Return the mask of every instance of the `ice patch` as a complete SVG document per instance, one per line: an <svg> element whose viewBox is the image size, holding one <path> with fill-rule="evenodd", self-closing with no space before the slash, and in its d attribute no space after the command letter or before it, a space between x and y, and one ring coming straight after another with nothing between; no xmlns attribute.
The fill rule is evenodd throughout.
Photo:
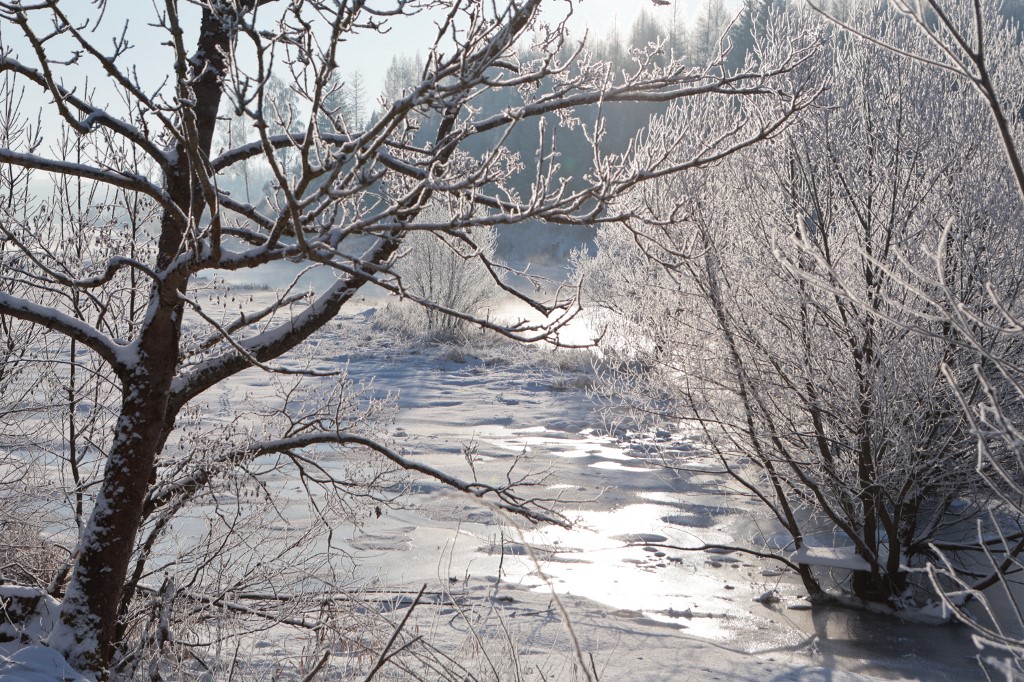
<svg viewBox="0 0 1024 682"><path fill-rule="evenodd" d="M791 560L799 564L837 568L851 570L870 571L871 567L866 560L856 554L855 547L813 547L805 545L791 555Z"/></svg>

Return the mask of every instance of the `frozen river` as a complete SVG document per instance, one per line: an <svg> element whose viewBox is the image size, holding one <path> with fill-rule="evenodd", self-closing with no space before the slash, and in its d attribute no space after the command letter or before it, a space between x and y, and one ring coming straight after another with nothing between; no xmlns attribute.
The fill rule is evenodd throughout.
<svg viewBox="0 0 1024 682"><path fill-rule="evenodd" d="M707 543L752 546L754 538L772 533L771 521L752 499L729 486L695 439L662 433L613 439L601 435L600 418L583 390L587 377L551 350L509 359L494 351L477 356L450 349L413 348L399 345L354 350L347 358L351 379L372 381L376 391L401 390L396 430L400 445L420 460L471 478L466 452L470 452L479 480L500 479L510 470L539 477L533 496L565 499L562 509L574 523L572 531L553 526L517 527L474 500L426 480L415 486L407 505L352 531L347 541L367 579L414 589L423 584L492 594L500 590L506 602L531 613L554 592L566 600L576 630L616 674L604 679L687 679L673 676L704 671L703 679L800 680L876 679L959 680L983 679L968 632L964 627L915 625L851 609L810 608L799 582L779 564L738 553L687 550ZM370 338L372 311L348 319L346 333L353 339ZM685 469L666 469L650 443L660 440L659 447L683 456ZM775 589L779 600L765 605L754 599ZM569 372L548 371L561 363Z"/></svg>

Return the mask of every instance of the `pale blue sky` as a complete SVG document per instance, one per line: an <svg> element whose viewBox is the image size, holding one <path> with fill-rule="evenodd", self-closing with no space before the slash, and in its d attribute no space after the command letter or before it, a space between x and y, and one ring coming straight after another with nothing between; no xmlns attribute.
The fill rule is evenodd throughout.
<svg viewBox="0 0 1024 682"><path fill-rule="evenodd" d="M352 67L344 67L344 71L359 70L366 77L367 83L375 93L377 84L381 83L387 67L396 53L424 53L433 35L431 20L421 17L409 20L393 21L390 35L382 36L371 34L353 37L344 53ZM588 30L591 37L605 38L615 26L624 38L628 36L630 30L638 14L645 8L654 16L665 21L671 20L674 6L659 6L648 0L576 0L576 7L569 23L571 28L581 36ZM688 25L699 9L703 0L674 0L679 18ZM565 16L564 4L558 0L550 0L552 18Z"/></svg>
<svg viewBox="0 0 1024 682"><path fill-rule="evenodd" d="M166 43L168 35L165 30L152 27L154 12L152 4L118 0L108 3L100 27L94 31L95 6L91 3L62 3L61 8L71 14L73 21L91 20L87 33L101 51L110 55L114 38L124 34L131 47L121 64L129 63L137 69L140 81L149 92L154 92L172 76L172 50ZM375 105L386 69L396 54L424 55L436 33L432 17L421 15L413 18L396 17L389 22L390 30L385 36L368 30L348 37L339 54L342 75L358 70L365 78L368 110ZM614 27L626 39L637 15L645 9L661 21L670 22L675 14L678 20L690 24L704 0L674 0L675 5L661 6L649 0L576 0L569 27L580 37L588 30L592 39L604 39ZM54 65L55 71L64 84L80 93L97 87L94 103L107 108L117 115L124 115L124 108L119 96L94 59L84 54L76 64ZM48 94L32 85L26 88L24 111L34 118L36 109L42 108L44 132L52 112ZM180 3L185 46L188 51L195 49L198 27L198 9L189 2ZM35 62L31 47L8 23L0 40L30 64ZM70 59L74 45L70 37L55 38L46 46L53 59ZM565 15L565 0L546 0L545 9L554 21ZM37 30L46 32L45 13L35 13ZM266 11L276 15L278 4L274 2ZM739 0L727 0L727 5L736 5Z"/></svg>
<svg viewBox="0 0 1024 682"><path fill-rule="evenodd" d="M341 52L342 72L347 73L356 70L362 72L375 98L378 86L394 54L424 54L434 36L433 19L422 15L414 18L395 18L390 21L390 32L384 36L367 31L360 35L349 36ZM167 39L167 33L147 26L153 19L153 9L149 3L120 1L108 3L97 42L102 51L109 52L112 36L120 34L126 21L130 28L125 36L131 44L130 61L137 65L144 80L149 74L156 79L171 74L170 48L163 44ZM588 29L591 36L604 39L615 26L623 37L627 37L634 20L641 10L647 9L654 17L670 22L674 11L684 23L689 23L704 0L674 0L675 5L661 6L649 0L575 0L575 11L570 20L571 28L580 35ZM87 75L99 73L95 60L85 57L78 65L59 68L68 83L74 83L81 87ZM182 23L185 33L185 49L192 50L195 45L198 10L189 3L181 3ZM30 62L30 48L7 25L2 41L11 45ZM95 15L92 3L72 4L62 3L62 8L77 19L91 18ZM549 0L547 6L553 20L565 15L565 3L561 0ZM70 56L71 41L59 39L48 45L54 54L60 56L59 42L66 46L65 58ZM94 75L91 80L95 84L105 79Z"/></svg>

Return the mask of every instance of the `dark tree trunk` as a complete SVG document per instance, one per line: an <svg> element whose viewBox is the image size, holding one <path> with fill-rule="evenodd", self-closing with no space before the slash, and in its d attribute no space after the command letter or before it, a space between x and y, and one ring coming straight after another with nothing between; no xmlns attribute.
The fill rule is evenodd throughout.
<svg viewBox="0 0 1024 682"><path fill-rule="evenodd" d="M902 571L893 574L884 572L875 567L872 571L859 570L853 572L852 581L852 588L855 596L867 602L881 603L896 607L896 602L905 592L908 586L907 573Z"/></svg>
<svg viewBox="0 0 1024 682"><path fill-rule="evenodd" d="M94 510L79 543L79 555L61 610L61 620L50 643L61 651L72 666L105 680L114 651L122 593L143 517L144 505L157 457L175 415L168 413L168 403L178 358L183 307L180 295L187 291L189 273L186 268L169 269L182 250L188 230L197 226L204 211L203 195L191 159L208 160L222 94L222 78L231 41L226 22L205 9L198 48L190 62L193 73L190 82L195 104L182 115L193 119L197 149L186 149L179 142L174 164L165 168L165 186L178 211L163 211L156 264L161 281L151 288L149 309L134 348L137 357L128 362L120 378L122 386L122 406Z"/></svg>
<svg viewBox="0 0 1024 682"><path fill-rule="evenodd" d="M95 506L80 543L79 556L61 611L61 621L50 643L61 649L70 663L80 670L95 673L102 679L112 657L120 597L133 551L163 425L165 408L175 367L165 359L177 356L177 314L162 308L155 313L140 344L140 357L135 369L122 378L122 406Z"/></svg>

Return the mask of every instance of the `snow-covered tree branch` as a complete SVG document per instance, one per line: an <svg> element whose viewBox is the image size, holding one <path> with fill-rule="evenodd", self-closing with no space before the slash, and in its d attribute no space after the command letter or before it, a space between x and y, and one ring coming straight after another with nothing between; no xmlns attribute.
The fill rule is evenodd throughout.
<svg viewBox="0 0 1024 682"><path fill-rule="evenodd" d="M882 3L849 12L866 41L836 31L820 66L829 85L815 109L766 144L748 149L701 174L672 176L625 195L630 231L603 229L596 259L583 261L593 318L607 329L608 349L622 359L622 372L610 372L606 392L613 404L630 406L639 420L666 420L678 429L698 428L729 474L766 505L784 532L769 544L797 565L807 591L822 599L851 591L856 599L906 609L937 602L939 596L918 570L939 559L938 546L950 552L985 552L985 539L960 537L970 520L983 519L987 533L1003 533L1008 557L1019 551L1013 515L976 469L977 418L962 408L982 402L1000 405L1015 423L1019 401L1013 383L989 374L996 356L1016 366L1020 344L1012 333L1022 283L1015 164L1005 164L1005 118L994 113L990 96L963 98L965 75L979 83L977 39L984 33L994 81L1008 88L997 101L1019 103L1020 46L1013 30L986 8L986 23L952 38L929 14L939 3L916 3L911 18ZM792 9L768 20L754 53L786 40L792 22L821 20ZM974 72L933 66L957 51L970 51ZM655 127L644 154L694 156L657 138ZM947 565L961 579L987 580L954 560ZM823 584L821 567L842 568L840 585ZM674 113L686 128L702 114L683 105ZM988 466L1018 476L1018 466L1003 460ZM976 11L959 8L953 15L969 24ZM632 304L641 295L653 302L646 307Z"/></svg>
<svg viewBox="0 0 1024 682"><path fill-rule="evenodd" d="M633 212L611 207L622 193L676 172L712 164L737 150L780 134L794 115L812 102L818 86L808 62L820 43L803 32L756 67L730 71L655 58L655 47L635 54L636 68L617 75L572 42L560 15L573 4L522 0L494 5L467 0L175 2L135 8L124 22L104 3L71 8L59 2L0 3L0 74L5 92L29 91L28 104L2 121L0 190L7 199L0 222L0 321L21 320L49 341L53 376L67 398L55 408L69 420L61 433L80 533L49 589L62 600L59 622L48 640L77 669L100 678L141 665L139 633L151 623L136 598L177 516L205 489L215 516L239 532L247 524L241 501L229 510L217 486L248 481L278 514L262 463L276 458L304 483L319 479L306 452L332 444L372 456L359 481L321 480L334 508L345 509L354 499L378 499L384 468L419 472L535 521L559 520L546 500L517 492L531 481L510 473L505 483L468 482L390 447L377 422L387 418L333 393L314 418L297 407L312 399L293 386L272 406L244 408L265 415L257 438L241 413L227 416L221 433L207 433L196 421L197 404L239 373L286 368L308 379L325 374L302 364L307 344L323 339L331 322L367 283L376 283L432 310L524 340L550 341L579 308L572 295L546 302L503 283L492 253L471 246L494 224L513 231L531 220L570 225L619 219ZM490 287L518 296L547 317L541 322L501 323L404 286L400 262L424 252L405 245L413 233L435 239L491 272ZM437 39L418 70L367 119L354 83L349 107L337 103L347 38L384 35L394 23L433 18ZM633 143L614 155L598 149L607 131L598 107L625 102L667 103L698 99L708 112L703 127L656 128L667 149L699 138L691 154L644 155ZM330 272L331 281L246 309L226 309L214 279L224 272L261 274L291 264ZM556 119L582 127L593 146L593 169L568 185L559 172L557 136L544 124L534 158L521 158L503 142L532 121ZM195 548L193 587L211 579L211 566L245 539L212 533ZM744 125L713 125L715 107L733 107L746 98L761 105ZM232 172L258 167L263 186L232 192ZM497 113L475 104L486 93L507 96L511 104ZM83 411L103 415L90 422L87 445L78 429ZM146 591L147 599L170 605L174 589ZM526 171L536 179L523 194L512 185ZM451 219L430 222L432 206ZM81 381L86 367L90 397L86 401ZM288 435L305 416L308 430Z"/></svg>

